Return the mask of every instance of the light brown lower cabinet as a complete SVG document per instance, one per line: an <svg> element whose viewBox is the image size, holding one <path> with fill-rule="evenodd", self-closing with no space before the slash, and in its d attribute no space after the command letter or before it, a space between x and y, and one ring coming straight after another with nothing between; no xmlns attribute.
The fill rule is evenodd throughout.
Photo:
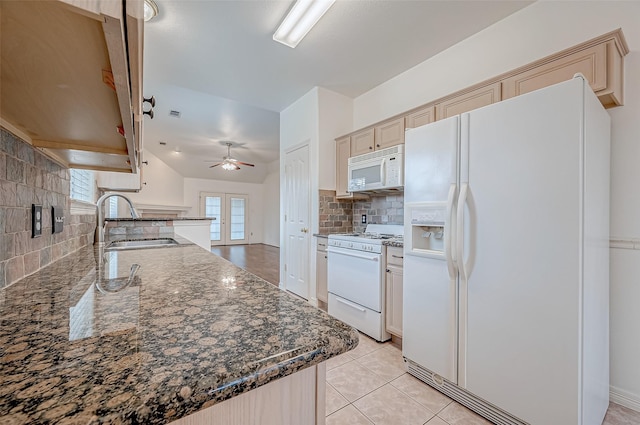
<svg viewBox="0 0 640 425"><path fill-rule="evenodd" d="M327 238L318 238L316 256L316 296L319 301L328 302L327 272L327 253L326 249L327 243Z"/></svg>
<svg viewBox="0 0 640 425"><path fill-rule="evenodd" d="M396 247L387 247L386 292L386 312L385 316L386 324L386 331L398 337L402 337L403 296L403 249Z"/></svg>
<svg viewBox="0 0 640 425"><path fill-rule="evenodd" d="M282 378L199 411L170 423L169 425L325 425L325 397L326 363L324 362Z"/></svg>

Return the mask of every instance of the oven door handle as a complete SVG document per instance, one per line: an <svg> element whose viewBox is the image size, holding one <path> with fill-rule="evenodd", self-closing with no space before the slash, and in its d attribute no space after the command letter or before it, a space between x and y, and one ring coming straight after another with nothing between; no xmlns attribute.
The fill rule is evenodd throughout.
<svg viewBox="0 0 640 425"><path fill-rule="evenodd" d="M346 300L344 300L338 297L335 297L336 301L341 303L352 308L364 313L365 311L366 313L366 309L358 305L353 303Z"/></svg>
<svg viewBox="0 0 640 425"><path fill-rule="evenodd" d="M333 248L329 246L328 251L331 254L344 255L372 261L377 262L379 261L379 255L371 256L364 255L358 254L355 252L349 252L341 250L339 251L335 249L331 249Z"/></svg>

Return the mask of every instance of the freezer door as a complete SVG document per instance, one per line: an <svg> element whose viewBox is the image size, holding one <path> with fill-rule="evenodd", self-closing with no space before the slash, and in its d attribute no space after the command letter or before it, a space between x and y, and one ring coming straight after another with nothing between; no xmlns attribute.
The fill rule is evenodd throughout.
<svg viewBox="0 0 640 425"><path fill-rule="evenodd" d="M583 109L581 80L574 80L477 110L462 116L461 131L461 185L458 208L460 291L459 385L473 393L531 424L582 424L579 415L580 360L581 234L583 156L582 129Z"/></svg>
<svg viewBox="0 0 640 425"><path fill-rule="evenodd" d="M445 260L440 259L428 258L412 255L405 255L404 259L403 282L403 355L407 358L442 376L453 383L457 382L456 360L457 340L457 281L450 279Z"/></svg>
<svg viewBox="0 0 640 425"><path fill-rule="evenodd" d="M405 134L405 178L404 203L431 202L443 202L447 201L450 186L457 183L459 115L423 126L407 130Z"/></svg>

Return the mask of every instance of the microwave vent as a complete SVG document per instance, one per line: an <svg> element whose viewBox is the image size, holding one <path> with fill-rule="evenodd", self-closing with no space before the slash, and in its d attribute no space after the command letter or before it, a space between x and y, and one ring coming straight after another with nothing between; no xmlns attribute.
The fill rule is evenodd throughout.
<svg viewBox="0 0 640 425"><path fill-rule="evenodd" d="M363 154L349 158L348 163L353 164L378 158L391 155L398 154L403 155L403 145L397 145L392 147L379 150L369 153Z"/></svg>

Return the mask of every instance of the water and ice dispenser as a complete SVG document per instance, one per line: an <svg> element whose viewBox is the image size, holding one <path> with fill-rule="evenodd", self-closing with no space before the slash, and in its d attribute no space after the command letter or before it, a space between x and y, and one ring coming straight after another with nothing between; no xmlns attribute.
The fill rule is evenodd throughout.
<svg viewBox="0 0 640 425"><path fill-rule="evenodd" d="M405 230L405 242L411 253L433 256L443 256L445 248L445 222L447 214L446 202L434 202L432 203L418 203L406 205L410 226L409 235Z"/></svg>

